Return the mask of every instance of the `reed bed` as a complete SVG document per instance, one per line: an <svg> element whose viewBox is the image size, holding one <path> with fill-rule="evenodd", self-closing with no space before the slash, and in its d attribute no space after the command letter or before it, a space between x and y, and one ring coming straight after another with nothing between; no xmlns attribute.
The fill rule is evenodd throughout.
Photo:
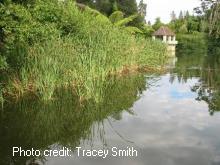
<svg viewBox="0 0 220 165"><path fill-rule="evenodd" d="M104 16L100 14L95 15L89 10L81 11L71 3L60 4L55 6L56 10L44 11L44 4L39 4L32 12L36 19L46 24L54 25L60 32L48 37L45 41L35 43L27 47L25 59L21 68L18 73L12 74L7 86L7 93L23 95L28 92L32 92L41 99L46 100L53 98L54 92L57 88L70 87L73 89L82 101L92 99L96 102L101 102L104 90L108 85L107 77L112 73L120 71L125 67L134 66L157 67L163 64L165 57L166 47L161 43L133 35L127 32L122 28L116 27ZM61 14L56 20L45 21L47 16L54 12ZM39 17L39 11L41 11L41 17ZM46 12L46 17L44 12Z"/></svg>

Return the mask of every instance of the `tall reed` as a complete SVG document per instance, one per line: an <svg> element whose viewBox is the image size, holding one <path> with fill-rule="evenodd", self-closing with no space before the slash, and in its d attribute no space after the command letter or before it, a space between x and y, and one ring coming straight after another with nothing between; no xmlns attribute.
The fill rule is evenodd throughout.
<svg viewBox="0 0 220 165"><path fill-rule="evenodd" d="M58 35L51 36L44 42L37 42L27 48L27 55L24 64L19 74L20 89L24 89L21 93L28 90L35 93L44 100L47 100L52 98L56 88L65 87L72 87L80 98L81 99L93 99L97 102L101 102L104 89L107 87L108 83L107 78L110 73L121 71L124 67L135 66L142 66L155 67L161 65L165 57L164 55L166 49L163 44L132 35L119 27L115 27L105 16L95 13L91 13L91 10L79 11L72 2L57 5L51 4L50 6L55 5L51 10L51 12L49 7L45 9L43 1L32 11L34 17L45 24L55 24L62 32ZM13 90L13 82L10 89ZM53 17L57 17L55 21Z"/></svg>

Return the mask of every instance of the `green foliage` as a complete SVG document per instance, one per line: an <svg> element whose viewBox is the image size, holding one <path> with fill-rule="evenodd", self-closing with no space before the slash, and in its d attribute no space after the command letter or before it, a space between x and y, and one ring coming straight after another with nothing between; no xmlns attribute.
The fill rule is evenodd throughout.
<svg viewBox="0 0 220 165"><path fill-rule="evenodd" d="M132 34L138 34L136 33L143 34L143 32L139 29L137 27L127 26L129 27L125 27L125 30Z"/></svg>
<svg viewBox="0 0 220 165"><path fill-rule="evenodd" d="M137 0L98 0L94 1L90 0L76 0L76 2L82 3L90 6L90 7L99 11L103 14L107 16L112 16L113 13L118 11L122 12L125 17L129 17L133 15L137 15L137 17L128 23L129 26L133 26L139 28L140 28L144 25L145 21L145 19L144 17L146 13L146 7L147 5L142 2L138 7L136 1ZM115 18L111 18L113 19ZM111 20L113 21L115 20Z"/></svg>
<svg viewBox="0 0 220 165"><path fill-rule="evenodd" d="M179 28L179 31L178 32L182 34L186 34L188 31L187 26L188 25L184 24Z"/></svg>
<svg viewBox="0 0 220 165"><path fill-rule="evenodd" d="M194 8L195 12L199 15L195 16L191 16L187 10L185 16L181 10L180 14L179 19L174 20L173 18L169 24L170 28L171 28L176 31L174 32L181 33L186 33L187 30L188 32L189 33L200 32L204 32L209 34L209 36L217 38L219 38L220 34L220 10L220 6L219 1L203 0L202 0L201 7Z"/></svg>
<svg viewBox="0 0 220 165"><path fill-rule="evenodd" d="M128 24L128 23L132 21L136 18L137 18L138 15L132 15L128 17L118 21L118 22L115 23L116 26L124 26Z"/></svg>
<svg viewBox="0 0 220 165"><path fill-rule="evenodd" d="M151 37L151 35L154 31L153 27L149 25L144 25L141 29L141 30L146 37Z"/></svg>
<svg viewBox="0 0 220 165"><path fill-rule="evenodd" d="M106 15L110 15L112 13L113 9L113 5L116 5L110 1L112 0L96 0L95 5L96 3L96 9L102 13Z"/></svg>
<svg viewBox="0 0 220 165"><path fill-rule="evenodd" d="M136 0L117 0L118 4L118 9L124 13L125 13L125 15L126 17L131 15L139 13L138 12L138 10Z"/></svg>
<svg viewBox="0 0 220 165"><path fill-rule="evenodd" d="M118 11L118 5L116 0L114 0L112 10L112 12Z"/></svg>
<svg viewBox="0 0 220 165"><path fill-rule="evenodd" d="M155 31L159 29L160 27L164 25L161 21L159 17L157 18L156 19L156 20L153 26L152 26Z"/></svg>
<svg viewBox="0 0 220 165"><path fill-rule="evenodd" d="M208 24L207 28L209 36L212 37L216 38L220 38L220 22L219 24L220 16L220 4L219 0L214 1L212 0L201 0L201 6L194 9L197 14L201 15L201 16L206 22L206 24Z"/></svg>
<svg viewBox="0 0 220 165"><path fill-rule="evenodd" d="M3 45L2 48L4 51L4 53L2 53L3 57L7 61L9 66L13 68L19 69L23 64L25 60L26 52L27 52L26 48L28 45L32 45L37 42L44 42L52 37L60 35L59 34L59 32L55 26L55 25L43 21L39 22L37 17L36 19L34 14L31 13L35 11L29 10L27 10L24 6L17 4L18 5L12 4L8 4L10 5L2 5L0 9L0 27L2 35L2 41Z"/></svg>
<svg viewBox="0 0 220 165"><path fill-rule="evenodd" d="M100 102L107 82L106 79L111 73L120 72L126 66L140 66L145 65L152 67L160 65L163 61L166 48L163 44L149 41L139 37L133 36L129 33L140 32L140 30L134 27L124 26L138 16L134 15L117 21L114 26L108 18L97 11L88 7L81 11L76 7L74 2L68 1L64 3L55 1L37 1L31 8L16 4L3 5L1 9L1 20L0 28L4 34L3 39L4 49L3 58L8 62L8 72L9 80L4 87L5 91L10 95L17 97L21 96L25 93L31 91L44 101L52 98L56 89L64 86L73 88L81 100L86 99L92 99L96 102Z"/></svg>
<svg viewBox="0 0 220 165"><path fill-rule="evenodd" d="M120 11L115 11L117 12L112 13L109 18L114 25L118 27L122 27L128 32L131 34L137 34L137 33L141 34L143 33L139 28L132 26L125 26L128 24L134 20L134 19L138 17L138 15L132 15L126 18L123 17L124 14Z"/></svg>
<svg viewBox="0 0 220 165"><path fill-rule="evenodd" d="M201 30L199 28L200 22L197 17L188 16L187 19L187 28L189 32L197 31L197 32Z"/></svg>
<svg viewBox="0 0 220 165"><path fill-rule="evenodd" d="M201 23L202 21L200 17L196 16L190 16L189 13L185 13L187 14L186 16L182 15L181 18L182 19L177 19L173 20L169 23L169 27L177 33L181 33L183 34L197 32L195 31L200 32L204 32L201 30L205 28L204 27Z"/></svg>
<svg viewBox="0 0 220 165"><path fill-rule="evenodd" d="M6 69L7 67L6 57L0 55L0 70Z"/></svg>
<svg viewBox="0 0 220 165"><path fill-rule="evenodd" d="M194 52L201 55L206 55L207 49L208 49L207 44L207 36L203 33L202 33L196 32L198 33L188 34L181 34L181 33L177 35L177 39L179 43L178 43L177 47L177 51L183 51L185 55L186 54L189 54L194 55L193 51ZM183 54L182 52L179 53Z"/></svg>
<svg viewBox="0 0 220 165"><path fill-rule="evenodd" d="M123 18L124 20L124 16L123 12L119 11L116 11L112 13L109 17L110 20L113 24L122 20Z"/></svg>

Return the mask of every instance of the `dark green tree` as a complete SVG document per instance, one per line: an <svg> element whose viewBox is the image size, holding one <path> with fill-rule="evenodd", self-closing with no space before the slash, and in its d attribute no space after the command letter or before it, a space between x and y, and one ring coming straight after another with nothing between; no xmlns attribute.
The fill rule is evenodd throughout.
<svg viewBox="0 0 220 165"><path fill-rule="evenodd" d="M189 11L187 9L185 16L185 17L187 20L190 16Z"/></svg>
<svg viewBox="0 0 220 165"><path fill-rule="evenodd" d="M163 24L161 21L160 17L157 17L155 22L153 26L154 31L155 30L158 30Z"/></svg>
<svg viewBox="0 0 220 165"><path fill-rule="evenodd" d="M128 16L138 13L138 10L136 0L117 0L118 5L118 9L124 13L125 13L125 16Z"/></svg>
<svg viewBox="0 0 220 165"><path fill-rule="evenodd" d="M97 10L98 10L102 13L106 15L110 15L112 13L113 7L113 2L109 0L96 0L95 5Z"/></svg>
<svg viewBox="0 0 220 165"><path fill-rule="evenodd" d="M200 27L199 29L200 25L200 21L198 17L193 16L189 16L187 19L187 28L189 32L192 32L199 31Z"/></svg>
<svg viewBox="0 0 220 165"><path fill-rule="evenodd" d="M176 17L176 13L173 11L172 10L171 17L171 21L175 21L177 18Z"/></svg>
<svg viewBox="0 0 220 165"><path fill-rule="evenodd" d="M141 0L138 6L138 12L141 16L146 17L147 13L147 4L143 2L145 1Z"/></svg>
<svg viewBox="0 0 220 165"><path fill-rule="evenodd" d="M183 12L181 11L180 10L179 19L181 20L185 19L184 18Z"/></svg>

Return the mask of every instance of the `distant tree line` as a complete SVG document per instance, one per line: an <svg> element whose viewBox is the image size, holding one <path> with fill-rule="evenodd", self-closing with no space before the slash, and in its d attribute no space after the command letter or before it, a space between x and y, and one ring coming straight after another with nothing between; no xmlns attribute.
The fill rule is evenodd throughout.
<svg viewBox="0 0 220 165"><path fill-rule="evenodd" d="M180 11L179 16L177 17L175 12L173 11L171 14L171 22L169 23L169 27L175 31L176 33L180 33L184 34L187 33L204 32L205 30L205 29L202 18L199 16L190 15L189 12L190 11Z"/></svg>
<svg viewBox="0 0 220 165"><path fill-rule="evenodd" d="M175 32L184 34L187 33L191 33L200 32L207 33L211 37L219 38L220 36L220 1L218 0L201 0L201 6L194 8L194 13L196 14L190 15L188 11L183 12L183 11L180 12L178 18L174 10L171 14L171 22L169 23L169 27L173 29ZM157 19L155 24L161 24Z"/></svg>

